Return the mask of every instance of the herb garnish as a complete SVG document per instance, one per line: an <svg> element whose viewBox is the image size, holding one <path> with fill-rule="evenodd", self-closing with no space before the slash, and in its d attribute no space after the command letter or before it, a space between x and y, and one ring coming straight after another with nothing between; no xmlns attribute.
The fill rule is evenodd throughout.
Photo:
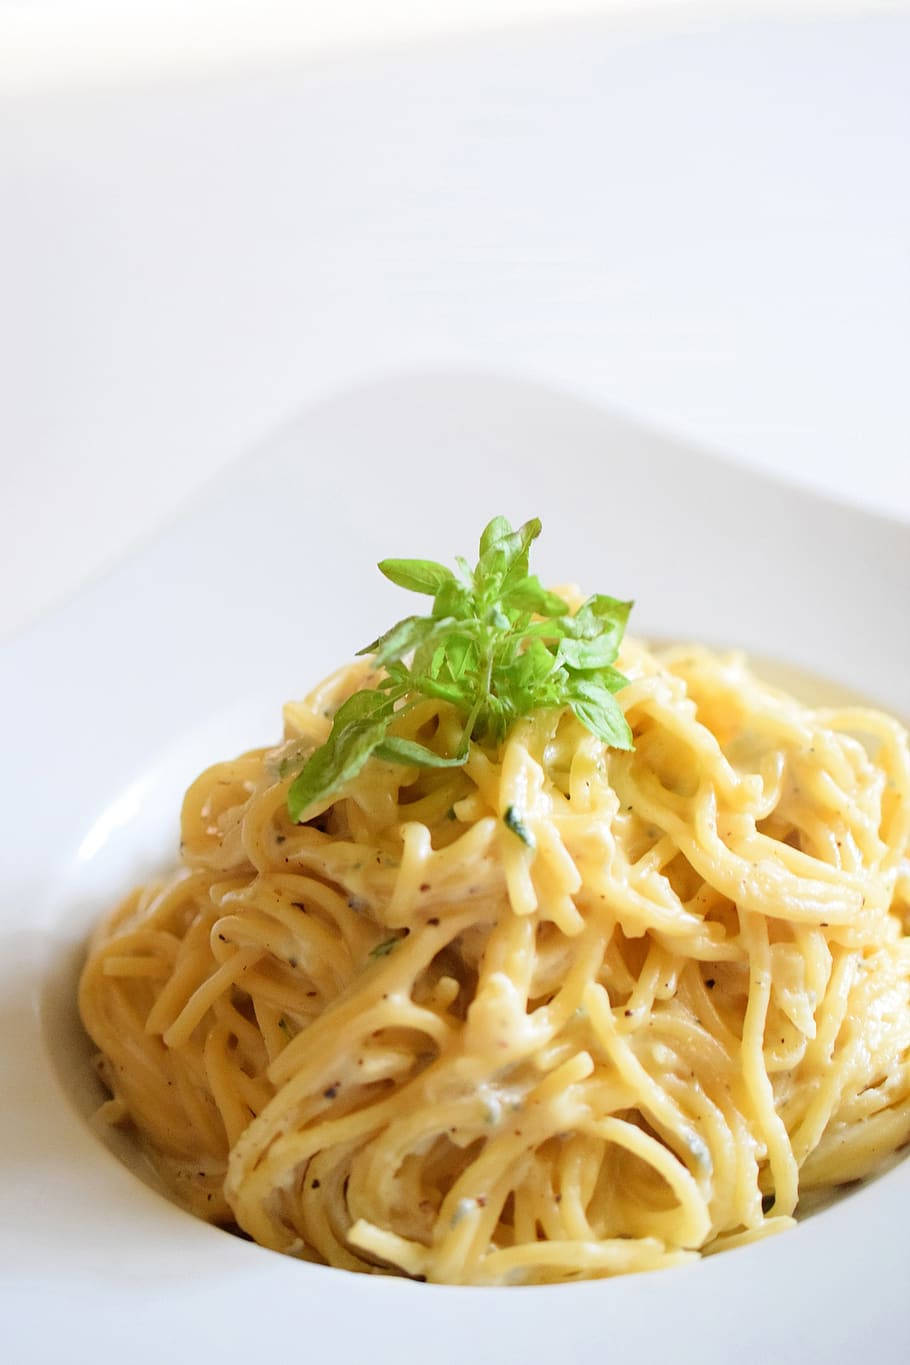
<svg viewBox="0 0 910 1365"><path fill-rule="evenodd" d="M506 810L503 817L505 825L527 846L532 849L536 847L536 842L534 836L516 810L511 804Z"/></svg>
<svg viewBox="0 0 910 1365"><path fill-rule="evenodd" d="M370 950L369 955L372 958L378 958L386 956L396 947L401 940L398 936L394 936L379 943Z"/></svg>
<svg viewBox="0 0 910 1365"><path fill-rule="evenodd" d="M628 680L613 667L632 603L601 595L591 596L574 614L562 598L549 591L528 571L529 547L542 528L536 517L515 531L504 517L495 517L483 531L475 568L459 557L455 571L431 560L386 559L377 566L392 583L434 598L430 615L406 617L359 652L372 655L385 674L377 688L356 692L338 708L328 740L308 758L287 793L290 818L299 822L308 809L357 775L371 755L386 761L428 767L463 766L471 741L493 746L503 740L517 718L541 709L568 707L583 725L607 745L630 750L632 734L614 695ZM450 702L464 722L458 751L448 757L390 732L393 722L426 697Z"/></svg>

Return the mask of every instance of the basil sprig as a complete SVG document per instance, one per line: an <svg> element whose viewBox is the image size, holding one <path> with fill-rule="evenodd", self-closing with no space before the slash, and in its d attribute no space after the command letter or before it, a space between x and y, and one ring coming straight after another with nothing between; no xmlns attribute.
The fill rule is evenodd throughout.
<svg viewBox="0 0 910 1365"><path fill-rule="evenodd" d="M427 767L456 767L465 763L470 741L495 747L519 717L544 709L568 707L585 727L611 748L631 749L633 736L614 695L628 680L613 667L632 603L601 594L588 598L574 614L562 598L544 588L529 570L529 548L542 529L536 517L514 531L505 517L495 517L483 531L475 568L459 557L454 570L428 559L386 559L377 566L392 583L433 598L430 614L407 616L359 652L372 655L385 674L376 688L356 692L338 708L328 740L308 757L288 791L288 810L294 821L357 775L371 756L391 762ZM425 697L450 702L464 722L458 751L448 756L390 732L393 723Z"/></svg>

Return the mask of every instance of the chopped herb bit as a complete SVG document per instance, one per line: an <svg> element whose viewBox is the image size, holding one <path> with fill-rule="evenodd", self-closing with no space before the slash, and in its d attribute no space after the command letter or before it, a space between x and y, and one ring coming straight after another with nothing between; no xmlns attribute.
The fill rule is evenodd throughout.
<svg viewBox="0 0 910 1365"><path fill-rule="evenodd" d="M283 1016L278 1019L278 1026L284 1033L289 1034L290 1032L290 1025L288 1020Z"/></svg>
<svg viewBox="0 0 910 1365"><path fill-rule="evenodd" d="M509 805L503 817L504 823L530 850L536 848L536 841L533 834L527 827L513 806Z"/></svg>
<svg viewBox="0 0 910 1365"><path fill-rule="evenodd" d="M546 590L529 569L529 549L542 527L536 518L514 531L507 519L497 516L484 529L475 568L460 559L456 571L430 560L387 559L378 568L391 582L434 599L429 615L406 617L359 652L375 654L376 667L384 671L377 687L357 691L336 710L327 742L310 754L301 751L282 761L282 772L298 771L288 793L288 811L295 822L357 775L372 755L385 762L421 767L459 767L466 762L471 741L493 747L504 739L516 719L542 709L566 708L607 746L632 749L632 733L614 696L628 680L613 667L632 603L594 594L573 613L565 600ZM414 740L392 733L392 725L424 697L451 703L462 721L462 734L454 754L441 754Z"/></svg>
<svg viewBox="0 0 910 1365"><path fill-rule="evenodd" d="M380 943L370 950L369 956L372 958L378 958L386 956L393 951L400 940L396 935Z"/></svg>

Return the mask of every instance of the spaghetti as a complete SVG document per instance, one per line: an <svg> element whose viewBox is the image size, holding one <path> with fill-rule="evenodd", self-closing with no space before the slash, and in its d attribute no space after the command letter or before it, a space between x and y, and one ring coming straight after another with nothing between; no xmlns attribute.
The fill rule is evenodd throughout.
<svg viewBox="0 0 910 1365"><path fill-rule="evenodd" d="M430 770L373 759L298 826L288 818L283 756L325 740L333 713L348 694L377 683L369 662L352 665L285 712L286 744L211 767L184 798L180 871L167 881L135 890L95 934L81 981L80 1009L110 1093L105 1117L131 1124L179 1202L212 1222L237 1225L261 1245L333 1266L451 1283L500 1284L564 1281L670 1265L790 1226L801 1196L865 1177L910 1137L910 761L903 727L871 709L810 709L755 679L742 658L693 648L652 651L627 640L619 662L630 681L617 696L636 741L631 752L608 749L564 707L523 717L495 747L472 744L463 767ZM445 754L457 747L461 723L445 700L424 699L394 724L396 733Z"/></svg>

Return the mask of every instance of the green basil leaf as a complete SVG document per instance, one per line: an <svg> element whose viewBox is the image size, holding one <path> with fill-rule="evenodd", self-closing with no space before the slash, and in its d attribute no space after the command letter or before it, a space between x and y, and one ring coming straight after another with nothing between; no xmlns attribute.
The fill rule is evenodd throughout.
<svg viewBox="0 0 910 1365"><path fill-rule="evenodd" d="M540 522L535 520L525 524L517 532L511 531L492 541L483 548L478 563L476 574L488 599L492 596L501 594L514 586L528 574L528 546L540 530Z"/></svg>
<svg viewBox="0 0 910 1365"><path fill-rule="evenodd" d="M447 701L459 708L467 711L469 703L469 694L462 685L456 682L445 682L434 679L426 675L413 675L412 682L415 690L424 695Z"/></svg>
<svg viewBox="0 0 910 1365"><path fill-rule="evenodd" d="M559 644L557 656L560 662L574 669L586 670L604 668L610 665L616 657L618 650L618 642L611 632L591 639L562 639Z"/></svg>
<svg viewBox="0 0 910 1365"><path fill-rule="evenodd" d="M476 643L471 636L462 634L451 634L445 642L446 661L453 679L461 679L468 671L475 670L478 664L478 659Z"/></svg>
<svg viewBox="0 0 910 1365"><path fill-rule="evenodd" d="M478 561L475 577L478 582L478 590L482 597L495 600L499 593L503 577L509 565L509 556L504 542L498 542L485 551Z"/></svg>
<svg viewBox="0 0 910 1365"><path fill-rule="evenodd" d="M455 575L459 583L470 592L474 591L475 585L473 569L467 560L461 556L456 556L456 563L458 572Z"/></svg>
<svg viewBox="0 0 910 1365"><path fill-rule="evenodd" d="M632 606L634 605L632 601L621 600L607 595L598 594L588 598L584 605L600 620L618 624L625 629Z"/></svg>
<svg viewBox="0 0 910 1365"><path fill-rule="evenodd" d="M432 633L436 623L428 618L412 616L401 620L382 636L358 651L358 655L374 654L378 665L382 666L409 653Z"/></svg>
<svg viewBox="0 0 910 1365"><path fill-rule="evenodd" d="M474 601L473 594L454 579L450 582L443 584L436 596L432 611L433 618L437 621L448 618L460 621L474 616Z"/></svg>
<svg viewBox="0 0 910 1365"><path fill-rule="evenodd" d="M568 613L568 606L561 598L545 589L535 574L524 578L517 583L504 594L504 599L508 606L516 608L546 617L558 618Z"/></svg>
<svg viewBox="0 0 910 1365"><path fill-rule="evenodd" d="M395 736L387 736L375 747L375 756L386 761L404 764L411 764L422 767L439 768L459 767L464 765L467 755L467 745L462 753L447 758L416 742Z"/></svg>
<svg viewBox="0 0 910 1365"><path fill-rule="evenodd" d="M566 685L567 696L573 700L589 701L596 705L605 705L609 706L612 702L612 695L599 681L597 675L585 676L577 674L569 674Z"/></svg>
<svg viewBox="0 0 910 1365"><path fill-rule="evenodd" d="M512 527L508 519L502 516L498 516L491 519L485 528L480 538L479 551L481 557L499 541L512 534Z"/></svg>
<svg viewBox="0 0 910 1365"><path fill-rule="evenodd" d="M422 676L436 677L444 659L446 643L453 628L457 628L457 623L450 618L439 621L431 620L431 629L421 644L415 649L411 665L411 675Z"/></svg>
<svg viewBox="0 0 910 1365"><path fill-rule="evenodd" d="M519 687L524 688L537 684L550 675L557 666L557 659L540 639L533 639L530 644L519 656L512 667L511 674Z"/></svg>
<svg viewBox="0 0 910 1365"><path fill-rule="evenodd" d="M509 562L502 584L502 592L507 593L516 587L521 580L527 576L530 545L540 534L542 529L540 519L534 518L522 525L516 533L505 542L509 550Z"/></svg>
<svg viewBox="0 0 910 1365"><path fill-rule="evenodd" d="M445 566L434 561L418 559L387 559L379 562L378 567L385 576L398 586L434 597L444 584L454 581L455 577L452 571Z"/></svg>
<svg viewBox="0 0 910 1365"><path fill-rule="evenodd" d="M603 595L597 595L584 602L575 617L584 624L584 634L586 638L593 638L599 635L606 635L615 641L618 646L625 630L632 603L623 601Z"/></svg>
<svg viewBox="0 0 910 1365"><path fill-rule="evenodd" d="M492 626L495 631L503 633L508 631L512 623L510 618L507 613L503 610L499 602L494 602L488 609L485 616L485 624Z"/></svg>
<svg viewBox="0 0 910 1365"><path fill-rule="evenodd" d="M407 686L410 678L410 671L405 664L397 660L386 660L384 666L387 676L379 681L377 686L384 689Z"/></svg>
<svg viewBox="0 0 910 1365"><path fill-rule="evenodd" d="M598 681L612 693L618 692L628 685L629 680L623 673L610 666L598 669L597 676Z"/></svg>
<svg viewBox="0 0 910 1365"><path fill-rule="evenodd" d="M529 622L523 633L525 638L540 638L545 640L556 641L562 638L575 638L574 618L570 616L561 616L539 621Z"/></svg>
<svg viewBox="0 0 910 1365"><path fill-rule="evenodd" d="M365 718L392 714L394 702L385 692L371 689L363 689L349 696L337 709L333 718L333 727L329 742L334 742L347 725L353 722L358 722Z"/></svg>
<svg viewBox="0 0 910 1365"><path fill-rule="evenodd" d="M633 740L631 730L621 709L611 694L605 693L609 704L605 705L579 700L569 701L569 709L583 725L605 744L616 749L627 750L633 748Z"/></svg>
<svg viewBox="0 0 910 1365"><path fill-rule="evenodd" d="M288 809L292 821L300 822L308 809L357 776L376 747L384 739L387 723L387 718L352 721L337 737L330 736L329 742L314 753L301 770L288 792Z"/></svg>

